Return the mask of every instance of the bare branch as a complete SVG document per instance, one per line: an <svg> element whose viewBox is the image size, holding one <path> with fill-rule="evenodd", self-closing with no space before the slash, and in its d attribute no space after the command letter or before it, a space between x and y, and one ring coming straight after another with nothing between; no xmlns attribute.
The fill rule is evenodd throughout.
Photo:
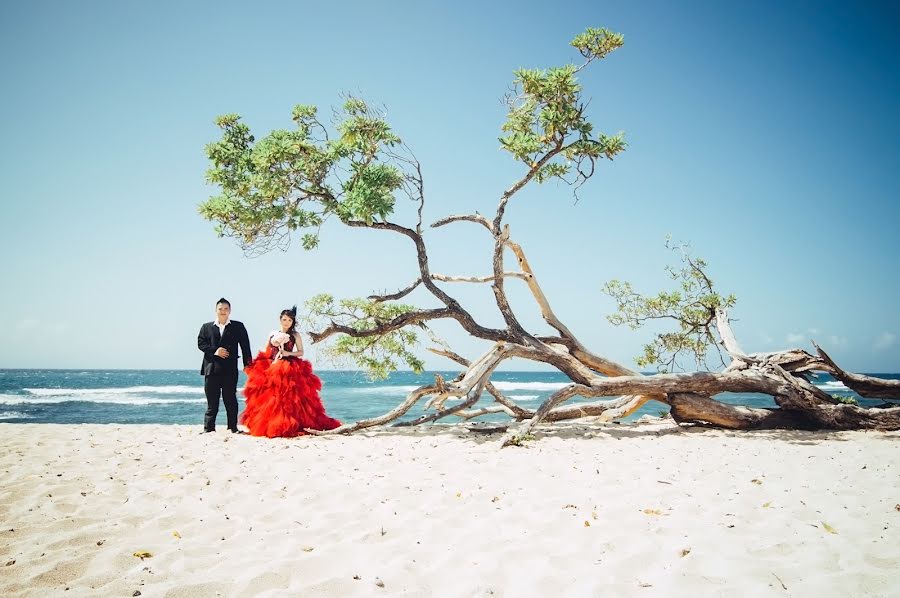
<svg viewBox="0 0 900 598"><path fill-rule="evenodd" d="M483 225L489 232L493 233L494 230L490 222L483 216L477 213L473 215L454 215L443 218L435 222L431 226L432 228L436 228L455 222L468 221Z"/></svg>
<svg viewBox="0 0 900 598"><path fill-rule="evenodd" d="M470 411L461 410L453 414L464 420L467 420L484 415L502 413L506 413L506 414L514 417L515 413L502 405L495 405L497 406L483 407L479 409Z"/></svg>
<svg viewBox="0 0 900 598"><path fill-rule="evenodd" d="M346 424L332 430L323 431L308 429L304 431L314 435L324 435L347 434L363 429L386 424L402 416L419 400L423 397L436 391L436 387L432 385L420 387L410 393L402 403L386 414L373 418L358 421L351 424Z"/></svg>
<svg viewBox="0 0 900 598"><path fill-rule="evenodd" d="M747 363L754 363L757 361L745 353L739 345L730 326L730 322L726 308L719 307L715 309L716 323L716 328L719 334L723 346L732 358Z"/></svg>
<svg viewBox="0 0 900 598"><path fill-rule="evenodd" d="M552 310L548 300L544 294L530 265L520 245L508 239L505 244L510 248L516 257L520 267L525 276L523 277L532 293L541 311L544 320L566 338L574 340L574 336L570 330L562 323Z"/></svg>
<svg viewBox="0 0 900 598"><path fill-rule="evenodd" d="M446 357L464 366L468 367L470 364L469 360L452 351L448 350L440 349L430 347L426 349L435 354Z"/></svg>
<svg viewBox="0 0 900 598"><path fill-rule="evenodd" d="M499 330L482 326L476 322L472 315L461 306L458 301L446 293L431 280L431 274L428 264L428 255L422 235L411 229L391 222L374 222L370 224L359 221L352 220L345 223L350 226L380 230L387 230L398 233L407 237L415 244L422 284L450 310L452 318L459 322L465 331L478 338L495 341L515 341L518 337L507 330Z"/></svg>
<svg viewBox="0 0 900 598"><path fill-rule="evenodd" d="M371 295L366 298L372 301L377 302L393 301L400 299L410 293L422 283L420 278L414 281L411 285L393 294L385 295Z"/></svg>
<svg viewBox="0 0 900 598"><path fill-rule="evenodd" d="M436 413L429 415L424 415L414 420L407 422L401 422L394 425L399 427L412 426L435 421L442 418L462 411L475 404L481 397L484 386L484 378L482 381L471 389L463 402L455 406L441 410Z"/></svg>
<svg viewBox="0 0 900 598"><path fill-rule="evenodd" d="M385 153L395 160L406 164L416 170L414 174L406 174L403 187L406 194L414 201L418 201L416 233L422 234L422 215L425 201L424 190L424 180L420 163L411 149L407 144L403 143L400 145L406 153L406 155L393 151L386 151Z"/></svg>
<svg viewBox="0 0 900 598"><path fill-rule="evenodd" d="M431 274L431 279L446 282L458 282L481 283L485 283L495 281L493 276L476 277L456 276L449 276L436 273ZM528 276L527 274L519 272L505 272L502 277L509 278L518 278L527 280Z"/></svg>
<svg viewBox="0 0 900 598"><path fill-rule="evenodd" d="M595 417L598 421L603 422L611 421L629 415L643 404L633 406L638 399L643 399L645 403L649 398L641 396L641 397L624 396L609 400L568 404L555 407L549 411L543 421L551 422L591 417ZM533 410L528 417L533 417ZM616 415L621 413L625 415Z"/></svg>
<svg viewBox="0 0 900 598"><path fill-rule="evenodd" d="M335 323L320 332L308 332L314 343L320 342L335 334L341 333L356 338L379 336L406 326L416 324L435 319L455 318L459 315L447 308L406 312L379 326L367 329L359 330L349 326Z"/></svg>
<svg viewBox="0 0 900 598"><path fill-rule="evenodd" d="M478 324L468 311L461 306L458 301L437 286L431 278L426 247L421 235L414 230L389 222L374 222L370 224L362 221L348 221L344 223L349 226L396 232L409 238L415 243L420 273L420 279L426 288L438 299L447 306L452 315L468 333L478 338L495 341L515 341L519 337L506 330L490 329Z"/></svg>
<svg viewBox="0 0 900 598"><path fill-rule="evenodd" d="M836 378L863 397L872 398L878 398L890 400L900 400L900 380L891 380L856 374L848 373L838 366L814 341L813 344L822 360L830 367L830 373Z"/></svg>
<svg viewBox="0 0 900 598"><path fill-rule="evenodd" d="M532 180L539 170L554 157L564 150L562 139L558 139L554 148L549 151L541 158L532 164L526 174L506 191L502 194L492 225L491 229L495 236L498 235L506 206L511 197Z"/></svg>
<svg viewBox="0 0 900 598"><path fill-rule="evenodd" d="M704 421L722 427L732 429L810 428L810 422L797 412L780 409L758 409L721 403L701 394L691 393L674 393L668 396L672 415L677 423Z"/></svg>
<svg viewBox="0 0 900 598"><path fill-rule="evenodd" d="M590 389L578 384L571 384L553 393L547 400L545 400L541 405L532 418L515 430L508 432L501 442L501 448L514 444L520 444L530 433L547 415L552 409L569 398L584 392L590 392Z"/></svg>
<svg viewBox="0 0 900 598"><path fill-rule="evenodd" d="M650 400L658 400L658 396L644 395L627 395L615 400L605 402L606 408L600 416L600 421L609 422L630 416Z"/></svg>
<svg viewBox="0 0 900 598"><path fill-rule="evenodd" d="M504 395L489 382L486 382L486 389L503 408L512 415L520 419L531 417L532 412L521 407ZM466 367L470 366L469 360L452 351L433 348L427 348L431 352L448 358Z"/></svg>
<svg viewBox="0 0 900 598"><path fill-rule="evenodd" d="M517 341L527 343L531 336L524 329L518 321L510 305L504 289L504 280L502 274L504 270L503 263L503 255L505 246L509 238L509 226L505 225L500 233L495 236L495 246L493 256L493 266L494 278L492 286L496 303L507 325L509 330Z"/></svg>

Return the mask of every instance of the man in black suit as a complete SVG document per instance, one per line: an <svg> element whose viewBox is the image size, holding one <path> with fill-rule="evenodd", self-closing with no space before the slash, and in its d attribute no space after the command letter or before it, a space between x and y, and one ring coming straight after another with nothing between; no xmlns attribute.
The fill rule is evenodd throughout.
<svg viewBox="0 0 900 598"><path fill-rule="evenodd" d="M238 346L240 346L245 369L251 362L251 349L247 331L241 322L230 320L231 304L224 298L220 298L216 305L216 320L202 325L198 337L198 347L204 354L200 373L205 377L204 388L208 405L205 415L204 432L214 432L219 405L220 394L226 410L228 429L233 433L237 433L238 407L236 392L238 377Z"/></svg>

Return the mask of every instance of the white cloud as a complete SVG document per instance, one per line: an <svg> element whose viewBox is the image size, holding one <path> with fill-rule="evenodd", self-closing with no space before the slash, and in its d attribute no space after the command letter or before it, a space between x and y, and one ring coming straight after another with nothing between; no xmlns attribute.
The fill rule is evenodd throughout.
<svg viewBox="0 0 900 598"><path fill-rule="evenodd" d="M803 334L793 333L789 333L786 338L786 342L789 344L797 344L805 342L807 340L807 336Z"/></svg>
<svg viewBox="0 0 900 598"><path fill-rule="evenodd" d="M831 346L835 346L839 347L847 345L848 341L847 337L843 337L832 335L828 337L828 342Z"/></svg>
<svg viewBox="0 0 900 598"><path fill-rule="evenodd" d="M18 329L24 331L29 331L34 330L39 328L41 324L39 320L31 318L27 318L19 322Z"/></svg>
<svg viewBox="0 0 900 598"><path fill-rule="evenodd" d="M808 329L809 334L814 336L820 334L821 330L815 327L813 327Z"/></svg>
<svg viewBox="0 0 900 598"><path fill-rule="evenodd" d="M884 332L878 336L876 340L873 348L877 351L883 351L888 349L892 347L896 342L897 338L895 334L890 332Z"/></svg>

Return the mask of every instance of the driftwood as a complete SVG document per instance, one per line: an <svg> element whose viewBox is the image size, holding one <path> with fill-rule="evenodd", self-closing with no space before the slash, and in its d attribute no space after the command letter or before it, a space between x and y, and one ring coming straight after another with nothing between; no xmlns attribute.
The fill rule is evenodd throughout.
<svg viewBox="0 0 900 598"><path fill-rule="evenodd" d="M744 353L733 333L726 310L719 308L710 316L711 328L718 334L718 344L731 361L722 371L644 375L587 349L554 312L521 246L512 239L509 226L502 222L505 209L512 196L530 180L545 161L535 163L527 174L503 195L493 220L478 214L449 216L434 223L433 228L455 223L475 224L493 237L492 276L448 276L431 272L421 226L412 229L389 222L347 223L404 235L411 240L418 258L419 276L408 288L392 295L372 296L372 300L399 299L422 285L443 307L407 312L374 328L362 330L336 324L311 334L315 343L340 333L373 338L403 327L439 319L455 319L470 335L494 343L482 356L472 362L448 350L432 349L466 368L454 379L416 388L397 408L379 417L351 423L321 434L341 434L395 422L426 396L434 413L394 425L417 425L452 416L464 419L502 412L518 423L504 436L503 445L518 444L541 423L588 417L606 421L625 417L652 399L669 406L674 420L680 424L699 423L731 429L900 429L900 406L868 408L840 402L806 380L811 372L826 372L863 397L900 400L900 382L845 372L816 344L817 355L797 349L766 353ZM498 391L489 380L499 364L513 357L550 364L571 380L534 410L522 407ZM483 326L436 282L490 284L506 326L500 329ZM557 334L542 337L524 330L506 296L505 283L511 279L525 282L545 321ZM730 405L714 400L714 395L725 392L761 393L773 397L778 409L757 409ZM605 398L594 402L565 404L575 396ZM504 262L508 251L516 258L518 270L510 271ZM495 404L478 407L486 391ZM449 400L460 402L447 407Z"/></svg>

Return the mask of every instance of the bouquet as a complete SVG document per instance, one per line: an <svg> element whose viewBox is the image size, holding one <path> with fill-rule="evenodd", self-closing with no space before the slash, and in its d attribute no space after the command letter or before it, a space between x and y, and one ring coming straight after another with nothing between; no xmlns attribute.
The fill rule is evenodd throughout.
<svg viewBox="0 0 900 598"><path fill-rule="evenodd" d="M270 343L274 346L279 348L283 348L284 344L290 340L290 336L283 332L274 332L270 337Z"/></svg>

